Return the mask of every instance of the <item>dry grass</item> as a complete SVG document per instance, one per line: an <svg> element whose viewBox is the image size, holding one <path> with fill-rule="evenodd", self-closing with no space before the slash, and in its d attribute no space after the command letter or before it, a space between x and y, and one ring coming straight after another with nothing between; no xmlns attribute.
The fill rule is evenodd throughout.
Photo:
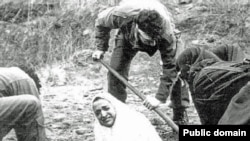
<svg viewBox="0 0 250 141"><path fill-rule="evenodd" d="M29 1L9 3L5 1L0 4L0 20L4 22L0 22L0 44L1 60L0 65L4 66L17 63L27 63L36 66L42 66L45 64L51 64L55 62L66 61L76 52L87 49L93 49L93 24L98 12L105 6L102 0L97 0L93 1L87 0L62 0L58 1L52 0L47 0L47 2L41 2L42 0L31 0ZM231 44L232 42L237 43L244 47L249 43L250 32L249 31L250 22L249 15L249 2L245 0L200 0L194 2L196 7L205 7L195 16L187 19L178 24L178 28L183 31L187 31L191 39L205 40L216 45L218 42ZM171 6L173 10L177 3L175 0L168 0L163 3Z"/></svg>
<svg viewBox="0 0 250 141"><path fill-rule="evenodd" d="M96 4L90 4L86 7L82 7L81 3L76 3L74 6L73 3L63 3L59 1L58 3L34 3L30 4L25 3L7 3L0 7L0 20L4 22L0 22L0 50L1 54L0 61L1 59L0 65L4 66L17 63L25 63L32 64L35 66L41 66L45 64L50 64L59 61L66 61L73 54L78 51L85 49L93 48L93 37L93 24L97 14L97 12L100 7Z"/></svg>
<svg viewBox="0 0 250 141"><path fill-rule="evenodd" d="M250 45L249 39L250 35L250 17L250 2L243 0L227 0L229 1L223 0L219 1L219 0L201 0L193 5L196 7L191 9L192 14L187 18L179 23L178 26L180 29L188 34L190 40L198 40L204 44L210 47L215 47L221 44L227 44L231 45L233 44L245 48Z"/></svg>

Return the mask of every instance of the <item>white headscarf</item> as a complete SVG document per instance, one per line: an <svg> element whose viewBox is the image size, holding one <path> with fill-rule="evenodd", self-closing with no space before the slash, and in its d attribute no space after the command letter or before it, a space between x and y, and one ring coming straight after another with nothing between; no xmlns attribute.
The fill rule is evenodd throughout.
<svg viewBox="0 0 250 141"><path fill-rule="evenodd" d="M131 109L126 105L107 93L103 93L105 94L100 94L94 97L92 103L93 106L93 102L96 98L100 98L108 100L115 108L116 110L116 118L113 126L109 128L110 127L105 127L101 125L96 117L95 121L94 130L95 137L95 141L162 141L155 129L144 115L136 111Z"/></svg>

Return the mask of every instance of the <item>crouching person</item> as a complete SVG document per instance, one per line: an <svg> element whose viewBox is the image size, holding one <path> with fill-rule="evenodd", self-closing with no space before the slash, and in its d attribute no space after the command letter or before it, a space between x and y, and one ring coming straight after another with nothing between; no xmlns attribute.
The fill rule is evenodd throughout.
<svg viewBox="0 0 250 141"><path fill-rule="evenodd" d="M92 105L93 111L95 115L96 119L96 120L94 128L95 138L96 141L129 141L161 141L161 139L155 129L151 124L149 120L143 115L142 114L131 109L126 105L115 98L109 94L99 94L93 98Z"/></svg>
<svg viewBox="0 0 250 141"><path fill-rule="evenodd" d="M188 48L177 58L177 68L180 72L180 77L188 82L190 89L192 98L197 111L201 121L201 124L205 125L228 124L237 124L241 123L243 124L247 123L249 108L247 105L249 102L249 87L248 83L250 80L250 64L242 59L235 59L232 57L227 57L230 51L224 55L220 55L201 48ZM235 60L233 61L222 61L224 60Z"/></svg>
<svg viewBox="0 0 250 141"><path fill-rule="evenodd" d="M249 92L250 88L249 84L250 78L250 63L245 61L242 59L233 59L229 54L229 59L226 55L230 52L221 55L217 52L214 53L208 50L202 48L194 47L192 48L188 48L179 55L176 62L176 66L179 73L179 77L188 82L190 90L194 105L200 118L201 124L205 125L228 124L249 124L249 118L250 120L249 111L249 103L250 99ZM151 109L160 105L156 102L149 101L146 106ZM173 93L177 89L181 88L174 86L173 89ZM236 60L234 61L223 61L225 60ZM172 96L178 96L177 94ZM182 103L176 103L180 105Z"/></svg>
<svg viewBox="0 0 250 141"><path fill-rule="evenodd" d="M41 105L39 97L39 88L41 87L40 82L38 77L35 73L34 70L24 66L19 67L0 68L0 141L12 129L14 129L17 137L18 141L45 141L46 138L45 131L43 124L44 124L44 119Z"/></svg>

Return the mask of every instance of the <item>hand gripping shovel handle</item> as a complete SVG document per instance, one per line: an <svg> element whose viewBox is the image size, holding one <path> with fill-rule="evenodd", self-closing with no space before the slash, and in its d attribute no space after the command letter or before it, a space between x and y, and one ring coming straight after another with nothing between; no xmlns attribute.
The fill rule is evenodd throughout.
<svg viewBox="0 0 250 141"><path fill-rule="evenodd" d="M143 100L147 99L146 98L146 97L136 90L133 86L129 84L127 80L124 78L117 72L102 60L100 58L99 62L104 66L115 76L121 81L132 91ZM165 120L169 126L173 128L178 134L179 132L179 128L169 117L164 114L157 108L154 108L156 109L152 109L162 118L164 119L162 120Z"/></svg>

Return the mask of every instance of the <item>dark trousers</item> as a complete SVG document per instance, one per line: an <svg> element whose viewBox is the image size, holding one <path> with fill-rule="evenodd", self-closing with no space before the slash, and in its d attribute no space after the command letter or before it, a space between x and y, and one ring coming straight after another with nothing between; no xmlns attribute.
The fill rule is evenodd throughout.
<svg viewBox="0 0 250 141"><path fill-rule="evenodd" d="M187 82L188 81L183 80L180 78L179 77L176 83L173 87L173 90L171 94L170 93L170 98L171 102L169 106L174 109L178 109L177 110L188 108L190 104L189 91L189 86Z"/></svg>
<svg viewBox="0 0 250 141"><path fill-rule="evenodd" d="M111 57L110 66L115 70L122 76L126 79L128 80L129 71L131 62L134 56L136 55L137 51L133 50L130 44L126 42L125 41L122 34L118 34L115 41L115 47L113 50L113 52ZM118 79L112 74L109 71L108 73L108 92L118 99L123 102L125 102L127 97L126 86Z"/></svg>
<svg viewBox="0 0 250 141"><path fill-rule="evenodd" d="M21 95L17 96L13 96L5 97L0 98L0 141L11 129L15 130L18 141L45 141L45 131L43 126L42 126L44 121L43 116L41 104L39 99L36 97L32 95Z"/></svg>

